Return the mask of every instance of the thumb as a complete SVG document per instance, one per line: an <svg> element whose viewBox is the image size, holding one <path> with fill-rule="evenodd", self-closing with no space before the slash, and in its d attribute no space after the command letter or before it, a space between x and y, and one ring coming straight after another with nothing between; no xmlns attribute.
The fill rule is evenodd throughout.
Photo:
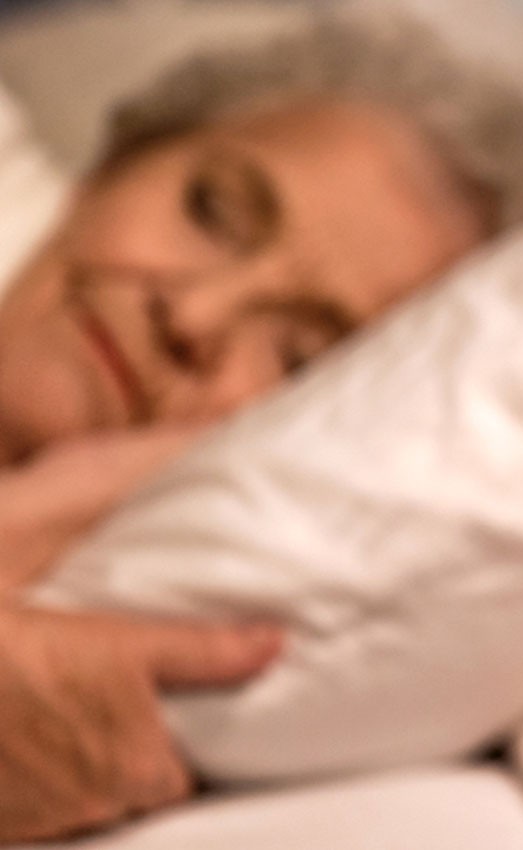
<svg viewBox="0 0 523 850"><path fill-rule="evenodd" d="M201 686L227 686L243 681L260 672L282 651L283 637L281 630L274 626L262 624L242 627L171 624L157 622L153 624L137 623L132 625L132 639L147 674L160 686L167 689Z"/></svg>

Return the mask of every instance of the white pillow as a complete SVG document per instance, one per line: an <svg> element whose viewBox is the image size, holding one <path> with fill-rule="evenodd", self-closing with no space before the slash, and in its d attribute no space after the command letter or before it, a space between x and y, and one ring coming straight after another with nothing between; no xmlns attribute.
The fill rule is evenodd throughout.
<svg viewBox="0 0 523 850"><path fill-rule="evenodd" d="M64 206L68 188L66 178L49 159L32 134L30 124L25 114L0 82L0 297L22 264L26 262L29 254L44 237Z"/></svg>
<svg viewBox="0 0 523 850"><path fill-rule="evenodd" d="M207 618L271 616L287 624L290 636L285 656L256 681L234 691L169 699L165 709L175 734L205 776L227 782L278 780L458 756L510 726L523 708L523 232L519 231L454 273L447 283L415 299L362 338L341 347L294 387L241 418L170 469L149 490L126 507L32 596L42 604L147 611Z"/></svg>

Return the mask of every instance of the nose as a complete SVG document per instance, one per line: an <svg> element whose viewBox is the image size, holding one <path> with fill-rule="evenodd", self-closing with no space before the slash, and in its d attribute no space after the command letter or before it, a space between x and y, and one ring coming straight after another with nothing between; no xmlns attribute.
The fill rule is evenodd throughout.
<svg viewBox="0 0 523 850"><path fill-rule="evenodd" d="M237 264L214 274L191 275L182 280L163 280L158 299L152 306L152 314L159 340L165 351L181 370L197 374L208 374L219 367L221 353L230 334L241 325L242 318L249 314L256 303L268 297L281 281L281 268L279 274L274 262L256 265L248 264Z"/></svg>
<svg viewBox="0 0 523 850"><path fill-rule="evenodd" d="M204 375L210 372L212 364L216 359L218 354L218 342L217 335L203 334L198 335L182 330L174 326L168 335L163 336L163 348L173 362L182 370L189 373Z"/></svg>
<svg viewBox="0 0 523 850"><path fill-rule="evenodd" d="M216 366L220 352L230 330L234 326L236 316L241 315L244 296L238 285L228 284L224 281L225 280L191 279L170 287L163 287L161 292L156 292L150 303L150 313L157 341L171 361L181 370L198 375L207 375Z"/></svg>

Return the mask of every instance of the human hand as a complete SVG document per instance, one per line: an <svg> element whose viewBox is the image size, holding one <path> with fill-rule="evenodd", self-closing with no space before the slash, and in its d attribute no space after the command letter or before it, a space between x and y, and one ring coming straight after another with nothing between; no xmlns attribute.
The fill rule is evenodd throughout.
<svg viewBox="0 0 523 850"><path fill-rule="evenodd" d="M0 612L0 843L57 839L117 823L127 817L144 814L183 801L192 793L191 771L162 724L155 690L234 685L261 671L281 649L281 633L268 627L235 628L203 627L133 620L111 615L79 616L8 608Z"/></svg>

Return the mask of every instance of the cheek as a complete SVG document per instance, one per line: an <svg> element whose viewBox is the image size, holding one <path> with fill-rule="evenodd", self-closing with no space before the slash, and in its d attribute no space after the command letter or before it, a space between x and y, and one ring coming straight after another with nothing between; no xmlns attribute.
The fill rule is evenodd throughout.
<svg viewBox="0 0 523 850"><path fill-rule="evenodd" d="M79 364L75 361L63 321L50 317L39 323L35 321L26 334L17 334L5 357L0 375L0 406L3 428L16 436L16 440L24 449L33 451L49 442L88 430L92 427L94 419L93 396L87 389L86 382L79 379Z"/></svg>
<svg viewBox="0 0 523 850"><path fill-rule="evenodd" d="M165 214L157 204L151 204L147 198L141 198L139 193L120 192L99 194L81 204L73 218L68 233L68 248L70 253L79 262L102 266L111 265L154 269L165 257L167 239Z"/></svg>
<svg viewBox="0 0 523 850"><path fill-rule="evenodd" d="M271 332L263 327L247 327L235 335L228 347L220 369L210 382L209 391L202 395L203 402L207 409L210 418L216 419L234 413L268 392L282 382L283 376Z"/></svg>
<svg viewBox="0 0 523 850"><path fill-rule="evenodd" d="M38 257L15 286L1 316L0 341L0 431L10 434L23 451L33 451L52 441L86 432L106 423L118 426L121 417L105 386L98 380L67 306L67 284L60 252L54 247Z"/></svg>

